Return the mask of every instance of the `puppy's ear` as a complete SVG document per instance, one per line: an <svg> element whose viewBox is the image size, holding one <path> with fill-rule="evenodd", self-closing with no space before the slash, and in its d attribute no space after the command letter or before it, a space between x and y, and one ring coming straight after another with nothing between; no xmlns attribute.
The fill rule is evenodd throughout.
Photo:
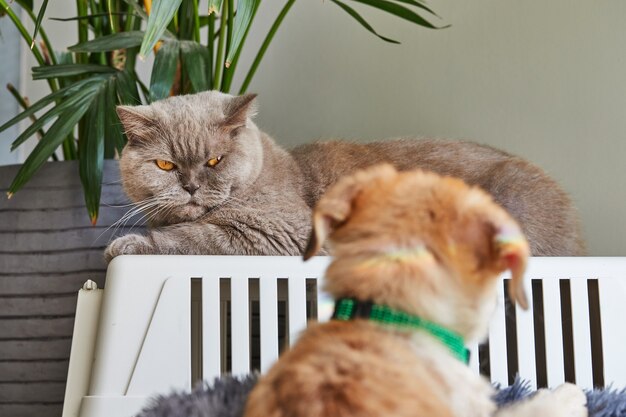
<svg viewBox="0 0 626 417"><path fill-rule="evenodd" d="M494 245L501 270L510 270L512 278L511 284L509 286L509 297L524 309L528 309L528 302L524 287L523 277L525 272L530 251L528 243L526 239L516 223L499 225L494 238Z"/></svg>
<svg viewBox="0 0 626 417"><path fill-rule="evenodd" d="M464 208L466 214L464 223L457 227L460 239L472 248L478 264L478 269L501 272L508 270L511 272L512 279L509 291L510 298L526 310L528 306L528 301L524 290L523 279L530 251L528 243L519 225L508 212L494 202L492 198L479 189L475 189L471 191L473 195L465 200L471 200L471 208Z"/></svg>
<svg viewBox="0 0 626 417"><path fill-rule="evenodd" d="M321 198L314 209L311 235L303 257L307 260L316 254L321 248L327 238L333 231L347 220L351 213L354 200L366 186L376 179L395 175L397 172L394 167L388 164L381 164L363 170L342 178L327 191Z"/></svg>

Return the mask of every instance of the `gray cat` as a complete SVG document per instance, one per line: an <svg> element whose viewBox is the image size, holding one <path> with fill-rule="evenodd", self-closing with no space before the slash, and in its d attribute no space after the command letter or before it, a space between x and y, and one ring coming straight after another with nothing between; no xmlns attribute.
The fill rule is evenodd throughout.
<svg viewBox="0 0 626 417"><path fill-rule="evenodd" d="M129 254L301 255L305 249L310 230L311 209L327 187L343 175L376 163L389 162L402 170L420 167L442 174L456 176L485 189L520 222L529 239L533 255L572 256L585 254L576 212L566 193L539 168L521 159L490 147L468 142L402 139L366 144L357 144L337 141L316 143L299 147L288 152L280 147L251 121L256 111L255 95L233 96L217 92L204 92L193 95L172 97L146 106L120 106L117 110L129 140L119 160L124 189L133 202L143 209L151 227L147 235L130 234L114 240L105 251L107 261L118 255Z"/></svg>

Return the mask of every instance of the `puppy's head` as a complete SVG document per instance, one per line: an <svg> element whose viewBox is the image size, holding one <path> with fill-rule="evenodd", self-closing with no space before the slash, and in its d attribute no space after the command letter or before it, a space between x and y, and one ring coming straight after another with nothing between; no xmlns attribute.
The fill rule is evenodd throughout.
<svg viewBox="0 0 626 417"><path fill-rule="evenodd" d="M326 288L334 297L355 297L389 305L450 327L468 338L481 337L486 330L489 316L495 305L497 276L508 269L513 277L510 287L511 298L526 309L527 301L522 281L529 250L528 244L515 220L485 192L460 180L423 171L397 172L391 165L379 165L343 178L326 192L314 209L312 234L304 259L316 254L327 239L331 252L335 258L326 273Z"/></svg>

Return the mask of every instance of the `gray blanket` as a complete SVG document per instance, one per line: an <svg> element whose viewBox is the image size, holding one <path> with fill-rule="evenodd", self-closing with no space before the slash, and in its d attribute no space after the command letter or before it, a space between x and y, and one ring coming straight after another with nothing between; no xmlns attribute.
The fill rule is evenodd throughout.
<svg viewBox="0 0 626 417"><path fill-rule="evenodd" d="M202 384L196 387L191 393L179 392L164 396L159 396L151 400L147 407L137 417L238 417L242 416L246 399L250 391L254 386L257 379L256 375L250 375L240 379L229 377L218 378L211 384ZM589 417L626 417L626 389L620 391L609 388L607 389L599 389L587 392L587 405L589 412ZM495 400L500 407L522 399L533 394L528 384L518 378L513 385L502 389L498 389Z"/></svg>

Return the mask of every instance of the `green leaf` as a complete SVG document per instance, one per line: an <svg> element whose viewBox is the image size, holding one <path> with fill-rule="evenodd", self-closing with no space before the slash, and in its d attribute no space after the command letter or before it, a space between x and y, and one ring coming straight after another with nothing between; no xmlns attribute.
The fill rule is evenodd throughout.
<svg viewBox="0 0 626 417"><path fill-rule="evenodd" d="M108 95L107 86L111 83L105 83L99 88L88 109L85 118L84 130L79 143L79 172L84 192L85 201L92 224L96 224L101 193L102 179L102 175L105 147L105 120L107 95Z"/></svg>
<svg viewBox="0 0 626 417"><path fill-rule="evenodd" d="M137 105L141 104L141 102L137 86L137 81L133 75L126 71L122 71L117 74L116 79L116 83L117 95L119 104L128 105Z"/></svg>
<svg viewBox="0 0 626 417"><path fill-rule="evenodd" d="M33 80L37 80L51 78L68 77L85 74L102 73L115 73L117 70L108 66L93 64L64 64L60 65L54 65L35 67L32 68Z"/></svg>
<svg viewBox="0 0 626 417"><path fill-rule="evenodd" d="M336 4L340 7L350 15L358 22L369 31L384 41L396 44L399 44L399 42L395 40L385 37L377 33L370 24L366 21L353 9L347 5L343 3L338 0L330 0Z"/></svg>
<svg viewBox="0 0 626 417"><path fill-rule="evenodd" d="M141 17L141 19L146 20L148 20L148 16L144 9L142 7L137 0L123 0L124 4L125 3L134 10L137 15Z"/></svg>
<svg viewBox="0 0 626 417"><path fill-rule="evenodd" d="M73 64L74 62L72 53L65 51L55 51L55 54L57 58L57 63L65 65L66 64Z"/></svg>
<svg viewBox="0 0 626 417"><path fill-rule="evenodd" d="M85 113L89 107L91 101L96 91L90 90L90 94L85 96L74 109L66 111L55 122L37 144L21 167L9 188L8 194L11 195L20 189L38 170L73 130L75 126Z"/></svg>
<svg viewBox="0 0 626 417"><path fill-rule="evenodd" d="M44 97L29 107L29 109L22 112L0 126L0 133L11 126L32 115L36 112L44 108L51 103L72 95L84 88L87 85L94 82L95 80L90 78L78 82L58 90Z"/></svg>
<svg viewBox="0 0 626 417"><path fill-rule="evenodd" d="M247 31L251 23L258 6L260 0L238 0L237 11L234 21L233 36L225 63L225 67L229 67L236 55L241 45Z"/></svg>
<svg viewBox="0 0 626 417"><path fill-rule="evenodd" d="M394 0L394 1L402 3L409 4L427 11L432 14L438 17L440 17L433 10L421 2L419 2L415 0Z"/></svg>
<svg viewBox="0 0 626 417"><path fill-rule="evenodd" d="M181 40L200 40L194 38L195 32L195 20L197 13L197 4L194 4L194 0L182 0L180 7L178 11L178 17L179 27L178 34L177 38Z"/></svg>
<svg viewBox="0 0 626 417"><path fill-rule="evenodd" d="M222 6L222 1L224 0L209 0L208 7L208 14L210 15L213 13L218 13Z"/></svg>
<svg viewBox="0 0 626 417"><path fill-rule="evenodd" d="M146 32L140 49L139 56L145 58L164 33L182 1L183 0L154 0L152 6L151 13L148 18Z"/></svg>
<svg viewBox="0 0 626 417"><path fill-rule="evenodd" d="M352 0L381 10L421 26L433 29L440 29L443 27L437 27L406 7L396 4L386 0Z"/></svg>
<svg viewBox="0 0 626 417"><path fill-rule="evenodd" d="M102 52L135 47L141 45L144 33L141 31L131 31L129 32L121 32L96 38L92 40L80 43L69 47L68 49L73 52Z"/></svg>
<svg viewBox="0 0 626 417"><path fill-rule="evenodd" d="M191 41L182 41L180 44L180 50L183 69L186 73L191 83L194 93L197 92L209 90L209 85L207 77L208 59L208 49L199 43Z"/></svg>
<svg viewBox="0 0 626 417"><path fill-rule="evenodd" d="M157 52L152 70L150 85L150 95L151 101L159 100L168 97L175 78L179 55L179 41L166 41Z"/></svg>
<svg viewBox="0 0 626 417"><path fill-rule="evenodd" d="M32 11L33 7L34 7L33 0L21 0L17 2L21 5L19 6L25 7Z"/></svg>
<svg viewBox="0 0 626 417"><path fill-rule="evenodd" d="M45 13L46 7L47 9L48 0L43 0L42 5L37 16L36 22L35 23L35 27L32 39L31 48L31 50L34 46L35 41L41 25L41 22Z"/></svg>
<svg viewBox="0 0 626 417"><path fill-rule="evenodd" d="M95 79L91 84L85 84L85 87L78 90L72 95L53 107L47 112L25 129L11 145L11 152L18 147L47 123L57 116L62 117L68 112L72 112L82 105L84 98L93 94L93 89L103 82L100 78L98 83Z"/></svg>
<svg viewBox="0 0 626 417"><path fill-rule="evenodd" d="M107 87L106 102L104 107L105 115L105 128L107 135L105 145L105 158L111 158L115 157L115 150L119 155L126 143L122 129L121 123L117 115L116 110L118 92L120 88L120 79L117 77L110 80Z"/></svg>

